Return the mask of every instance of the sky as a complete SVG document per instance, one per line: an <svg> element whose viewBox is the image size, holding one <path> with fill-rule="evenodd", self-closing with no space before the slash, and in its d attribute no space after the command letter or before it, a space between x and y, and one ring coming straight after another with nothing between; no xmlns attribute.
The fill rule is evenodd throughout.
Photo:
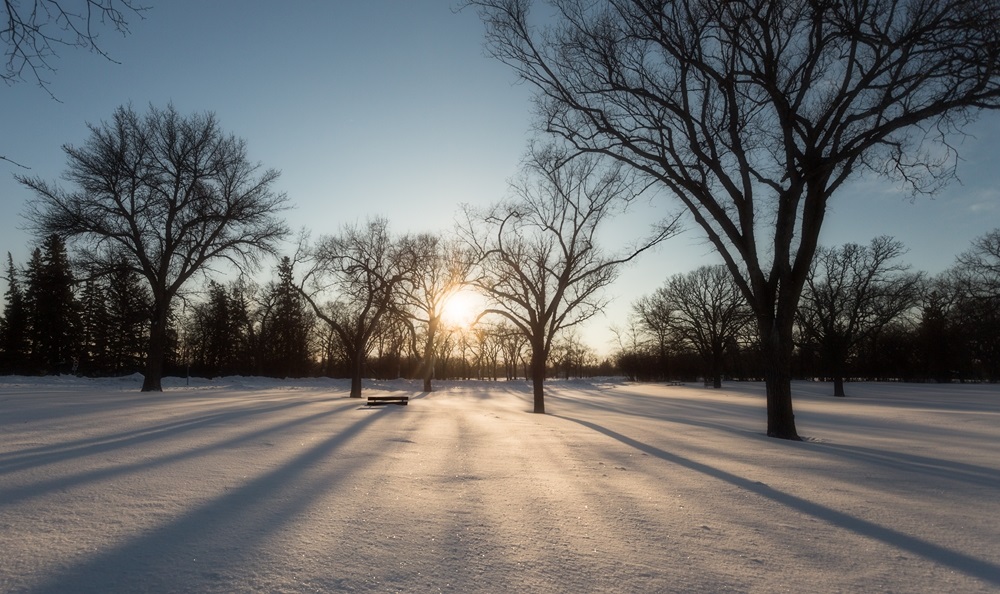
<svg viewBox="0 0 1000 594"><path fill-rule="evenodd" d="M62 144L82 145L87 136L86 124L108 120L117 106L131 103L138 111L172 102L181 113L213 111L225 130L246 139L251 159L283 172L274 189L286 193L294 208L285 214L289 227L323 235L374 216L388 216L396 232L448 232L461 204L486 205L504 197L532 136L531 88L518 83L512 70L484 54L482 24L473 10L456 11L455 0L369 0L362 2L303 0L279 3L256 0L145 0L152 9L130 23L131 35L125 38L108 29L100 40L117 64L85 51L63 50L48 78L54 99L30 81L0 88L0 153L31 169L25 170L0 160L0 253L10 251L16 263L23 264L36 240L23 231L22 213L30 194L13 180L15 172L57 181L66 165ZM1000 225L1000 172L995 164L1000 138L1000 115L982 116L961 142L960 183L953 183L933 198L912 199L888 181L860 178L833 198L821 238L822 244L866 243L878 235L891 235L910 248L906 258L913 268L934 274L948 268L973 239ZM583 336L599 353L612 350L610 326L625 326L632 302L662 285L666 277L719 261L699 230L689 223L687 230L627 268L607 294L613 303L584 328ZM647 231L648 222L678 211L678 203L661 194L609 225L606 248L612 249Z"/></svg>

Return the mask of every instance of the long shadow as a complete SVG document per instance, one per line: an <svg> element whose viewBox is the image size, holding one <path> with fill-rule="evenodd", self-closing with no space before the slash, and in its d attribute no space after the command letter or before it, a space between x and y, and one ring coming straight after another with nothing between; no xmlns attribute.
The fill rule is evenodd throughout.
<svg viewBox="0 0 1000 594"><path fill-rule="evenodd" d="M632 400L644 401L650 410L630 410L623 407L600 403L590 400L583 400L567 396L553 395L557 398L573 402L574 404L588 408L647 419L655 419L668 422L721 431L744 437L748 435L764 435L762 430L743 429L726 423L716 423L690 417L675 414L671 415L668 408L664 406L667 401L671 408L684 409L695 412L711 412L715 417L722 413L726 413L735 418L745 419L750 412L758 416L763 421L765 411L755 406L739 403L735 406L746 409L744 414L738 414L721 406L713 406L707 403L703 404L684 402L673 399L666 401L661 397L653 397L628 392L627 397Z"/></svg>
<svg viewBox="0 0 1000 594"><path fill-rule="evenodd" d="M258 439L272 433L281 431L327 417L336 413L340 409L332 409L269 426L258 431L241 434L214 444L209 448L204 447L185 450L136 463L116 465L104 469L88 471L67 476L63 476L16 488L0 490L0 502L9 504L45 494L54 490L65 490L89 483L135 472L147 470L175 462L207 454L213 449L232 447ZM149 435L144 441L167 438L172 433L161 433L154 437ZM182 434L184 429L173 430L172 434Z"/></svg>
<svg viewBox="0 0 1000 594"><path fill-rule="evenodd" d="M631 438L594 423L565 416L553 415L561 419L579 424L647 454L731 484L781 504L856 533L908 551L932 561L942 564L996 586L1000 586L1000 566L965 554L850 515L811 501L774 489L769 486L668 452Z"/></svg>
<svg viewBox="0 0 1000 594"><path fill-rule="evenodd" d="M260 557L258 547L341 480L374 461L374 456L354 457L350 467L341 466L311 477L305 476L383 415L371 414L291 459L282 465L160 527L146 532L54 575L30 590L39 594L74 592L188 591L193 592L222 587L235 575L244 576L255 573L256 568L247 566L247 560Z"/></svg>
<svg viewBox="0 0 1000 594"><path fill-rule="evenodd" d="M949 460L899 452L889 452L857 446L823 442L812 444L816 449L832 456L836 456L871 465L875 465L925 476L932 475L939 479L972 484L995 489L1000 493L1000 470L992 468Z"/></svg>
<svg viewBox="0 0 1000 594"><path fill-rule="evenodd" d="M147 441L173 436L217 423L241 419L246 417L266 414L310 404L308 401L297 401L271 406L243 407L233 410L214 412L207 414L189 416L185 418L110 435L103 434L95 437L32 447L0 455L0 475L26 468L33 468L78 457L84 457L130 447Z"/></svg>

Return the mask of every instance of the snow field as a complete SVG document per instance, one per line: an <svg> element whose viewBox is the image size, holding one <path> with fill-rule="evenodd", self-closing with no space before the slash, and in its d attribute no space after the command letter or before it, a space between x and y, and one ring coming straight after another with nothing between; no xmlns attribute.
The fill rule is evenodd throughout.
<svg viewBox="0 0 1000 594"><path fill-rule="evenodd" d="M530 415L530 393L525 383L453 382L425 395L411 382L370 382L370 392L410 391L410 406L369 409L347 396L347 383L331 380L278 381L237 378L208 382L171 379L164 394L138 393L139 379L107 380L0 378L0 592L917 592L996 592L1000 579L1000 386L848 384L849 399L829 398L830 384L796 384L796 412L802 444L765 438L762 386L732 383L722 390L616 382L550 382L546 415Z"/></svg>

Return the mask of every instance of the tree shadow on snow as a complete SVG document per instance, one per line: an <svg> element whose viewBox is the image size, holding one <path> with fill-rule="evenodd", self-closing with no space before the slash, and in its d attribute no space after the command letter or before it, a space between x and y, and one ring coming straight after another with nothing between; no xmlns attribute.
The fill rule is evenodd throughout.
<svg viewBox="0 0 1000 594"><path fill-rule="evenodd" d="M993 585L1000 586L1000 566L898 531L842 512L797 496L777 490L763 483L751 480L671 453L639 441L592 422L559 415L552 416L579 424L647 454L741 488L803 513L863 536L874 539L944 565Z"/></svg>
<svg viewBox="0 0 1000 594"><path fill-rule="evenodd" d="M259 475L247 482L163 525L140 534L52 576L30 590L39 594L64 592L95 593L145 591L200 591L237 588L250 586L257 571L264 570L253 562L260 557L257 550L284 526L292 522L335 485L375 460L377 456L360 456L336 459L335 452L384 415L367 415L334 435L310 447L273 470ZM338 460L337 464L326 466L331 460Z"/></svg>

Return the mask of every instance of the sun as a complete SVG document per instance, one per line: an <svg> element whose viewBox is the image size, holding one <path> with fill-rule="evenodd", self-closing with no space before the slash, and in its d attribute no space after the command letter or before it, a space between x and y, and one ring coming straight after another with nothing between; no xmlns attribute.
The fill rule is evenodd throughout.
<svg viewBox="0 0 1000 594"><path fill-rule="evenodd" d="M472 325L485 306L485 301L481 295L470 289L462 289L449 297L443 305L442 322L446 325L451 326L468 327Z"/></svg>

